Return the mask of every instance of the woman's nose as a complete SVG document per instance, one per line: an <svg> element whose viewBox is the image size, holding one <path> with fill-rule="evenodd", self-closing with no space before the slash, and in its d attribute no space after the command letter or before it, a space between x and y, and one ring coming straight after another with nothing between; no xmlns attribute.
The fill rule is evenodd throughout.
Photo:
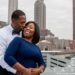
<svg viewBox="0 0 75 75"><path fill-rule="evenodd" d="M30 29L28 26L26 29Z"/></svg>

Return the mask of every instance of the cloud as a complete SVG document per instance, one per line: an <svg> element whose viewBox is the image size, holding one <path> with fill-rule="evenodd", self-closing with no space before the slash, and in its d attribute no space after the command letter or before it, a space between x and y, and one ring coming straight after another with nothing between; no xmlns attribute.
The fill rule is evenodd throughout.
<svg viewBox="0 0 75 75"><path fill-rule="evenodd" d="M72 23L72 0L50 0L50 3L49 0L47 0L45 1L47 6L46 5L47 9L47 28L51 30L54 34L60 38L64 38L65 40L65 38L72 39L72 36L73 32L72 34L73 29L72 26L73 28Z"/></svg>
<svg viewBox="0 0 75 75"><path fill-rule="evenodd" d="M18 0L19 3L18 8L22 10L26 13L27 19L28 20L34 20L34 2L37 0Z"/></svg>
<svg viewBox="0 0 75 75"><path fill-rule="evenodd" d="M0 21L6 21L7 23L8 13L8 0L1 0L0 3Z"/></svg>
<svg viewBox="0 0 75 75"><path fill-rule="evenodd" d="M1 11L0 16L0 21L4 21L7 22L8 20L8 9L6 7L2 7L1 9L0 7L0 13Z"/></svg>

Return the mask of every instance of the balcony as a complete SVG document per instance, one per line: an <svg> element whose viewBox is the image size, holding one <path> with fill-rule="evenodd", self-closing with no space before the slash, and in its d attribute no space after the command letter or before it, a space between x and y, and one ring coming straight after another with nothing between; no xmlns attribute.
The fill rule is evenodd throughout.
<svg viewBox="0 0 75 75"><path fill-rule="evenodd" d="M72 50L68 51L62 51L64 50L60 51L55 51L57 50L53 51L42 51L43 58L47 66L47 67L44 73L40 74L43 75L75 75L75 57L74 54L75 56L75 51Z"/></svg>

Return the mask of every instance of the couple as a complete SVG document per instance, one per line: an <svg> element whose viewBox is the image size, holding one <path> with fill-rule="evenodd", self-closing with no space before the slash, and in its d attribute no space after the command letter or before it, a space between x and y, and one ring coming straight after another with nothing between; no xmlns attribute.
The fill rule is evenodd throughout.
<svg viewBox="0 0 75 75"><path fill-rule="evenodd" d="M0 63L0 72L1 72L1 75L4 75L4 73L2 73L2 70L4 72L5 69L5 75L6 75L6 73L7 73L7 75L40 75L40 73L42 73L45 69L46 66L45 66L44 60L43 61L42 55L40 50L39 47L36 46L36 43L38 43L39 40L40 38L40 35L39 35L39 28L38 28L38 25L34 21L30 21L26 23L26 16L25 16L25 13L22 11L21 10L17 10L12 13L11 20L12 21L11 26L7 26L7 28L4 28L2 30L0 30L0 32L2 32L3 33L3 30L5 33L4 34L0 34L0 35L4 35L4 37L0 37L1 43L0 45L1 45L1 48L0 49L2 49L3 50L1 54L1 56L0 56L1 58L0 58L0 62L2 60L2 62L6 64L7 63L9 65L13 68L8 70L7 66L5 67L4 64L3 65ZM22 37L19 37L20 31L22 30ZM4 56L2 56L4 52ZM3 60L3 58L5 59ZM8 72L6 72L8 70ZM13 73L12 73L13 70ZM13 30L13 29L15 29ZM7 34L7 33L9 33ZM13 33L11 34L11 33ZM5 62L4 61L5 60ZM3 69L3 68L5 68ZM25 23L26 23L26 24ZM6 63L5 62L6 62ZM6 70L7 69L7 70ZM11 70L11 71L10 71Z"/></svg>

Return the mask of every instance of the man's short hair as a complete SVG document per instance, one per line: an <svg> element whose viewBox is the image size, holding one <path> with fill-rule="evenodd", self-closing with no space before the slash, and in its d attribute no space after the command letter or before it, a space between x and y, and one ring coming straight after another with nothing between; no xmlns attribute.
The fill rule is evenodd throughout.
<svg viewBox="0 0 75 75"><path fill-rule="evenodd" d="M20 17L18 16L23 16L24 15L25 17L25 13L21 10L16 10L12 13L11 18L12 19L18 19Z"/></svg>

